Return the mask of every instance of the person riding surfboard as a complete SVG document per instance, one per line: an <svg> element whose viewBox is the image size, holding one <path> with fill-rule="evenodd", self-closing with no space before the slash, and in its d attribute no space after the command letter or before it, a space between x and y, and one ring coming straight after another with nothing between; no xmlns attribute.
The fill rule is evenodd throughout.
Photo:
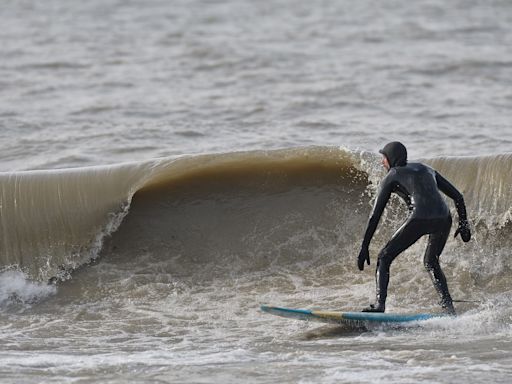
<svg viewBox="0 0 512 384"><path fill-rule="evenodd" d="M395 193L403 199L409 208L409 214L407 220L395 233L378 255L375 277L376 281L376 303L362 310L365 312L384 312L390 273L390 265L397 256L408 248L424 235L429 235L428 244L424 257L424 265L431 277L435 288L441 298L441 306L449 314L456 315L452 299L449 292L446 278L439 264L439 259L448 238L452 222L450 211L440 193L442 192L453 200L458 214L459 224L454 236L460 235L464 242L468 242L471 238L471 234L463 195L447 180L438 172L422 163L408 163L406 146L399 142L389 142L379 152L383 155L382 164L388 172L380 184L377 197L367 225L357 262L359 270L364 270L364 262L370 265L369 246L384 209L392 193Z"/></svg>

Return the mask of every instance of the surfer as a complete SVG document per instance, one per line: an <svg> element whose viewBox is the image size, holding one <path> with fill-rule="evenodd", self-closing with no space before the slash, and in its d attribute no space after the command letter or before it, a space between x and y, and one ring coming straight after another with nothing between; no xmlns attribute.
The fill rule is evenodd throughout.
<svg viewBox="0 0 512 384"><path fill-rule="evenodd" d="M467 220L465 203L462 194L447 180L436 171L421 163L407 163L407 150L401 142L391 142L379 151L383 156L382 163L388 172L380 184L374 207L368 222L358 259L358 269L363 271L365 260L370 266L369 245L384 209L392 193L399 195L407 203L409 210L409 215L406 221L396 232L378 255L376 271L376 303L363 310L365 312L384 312L389 278L390 265L397 256L408 248L424 235L429 235L428 244L424 257L424 265L431 277L435 288L441 298L441 305L447 313L455 315L455 311L444 274L439 263L439 259L448 238L452 222L450 211L442 197L439 191L443 192L455 202L459 220L459 224L454 236L460 235L464 242L468 242L471 238L469 224Z"/></svg>

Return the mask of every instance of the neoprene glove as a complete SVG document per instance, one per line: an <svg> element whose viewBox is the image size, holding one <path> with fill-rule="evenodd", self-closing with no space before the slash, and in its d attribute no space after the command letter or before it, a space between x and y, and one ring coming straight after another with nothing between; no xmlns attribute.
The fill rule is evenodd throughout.
<svg viewBox="0 0 512 384"><path fill-rule="evenodd" d="M361 250L358 257L358 267L360 271L363 271L364 269L364 262L366 261L369 266L370 264L370 259L368 247L364 247L364 245L361 249Z"/></svg>
<svg viewBox="0 0 512 384"><path fill-rule="evenodd" d="M465 220L459 220L459 225L455 233L454 238L455 236L456 238L459 233L461 237L464 242L466 242L470 241L471 237L471 233L469 227L469 223Z"/></svg>

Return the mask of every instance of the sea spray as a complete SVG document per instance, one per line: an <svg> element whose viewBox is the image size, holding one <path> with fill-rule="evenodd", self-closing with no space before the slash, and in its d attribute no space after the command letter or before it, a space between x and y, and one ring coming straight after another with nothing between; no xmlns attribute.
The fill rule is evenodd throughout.
<svg viewBox="0 0 512 384"><path fill-rule="evenodd" d="M36 303L43 299L55 294L57 289L55 285L29 280L26 274L19 270L12 268L0 270L0 309L20 304L24 305L28 305Z"/></svg>

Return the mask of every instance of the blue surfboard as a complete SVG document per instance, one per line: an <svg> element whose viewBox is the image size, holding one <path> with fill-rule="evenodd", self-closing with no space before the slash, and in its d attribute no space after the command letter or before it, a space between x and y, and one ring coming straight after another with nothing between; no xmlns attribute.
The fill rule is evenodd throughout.
<svg viewBox="0 0 512 384"><path fill-rule="evenodd" d="M409 314L387 313L355 312L343 312L299 309L286 308L282 307L267 306L264 305L259 308L264 312L283 317L301 320L322 322L323 323L332 323L336 324L351 323L369 324L372 323L393 323L395 324L427 320L442 317L446 317L450 315L440 313L436 314L424 313Z"/></svg>

